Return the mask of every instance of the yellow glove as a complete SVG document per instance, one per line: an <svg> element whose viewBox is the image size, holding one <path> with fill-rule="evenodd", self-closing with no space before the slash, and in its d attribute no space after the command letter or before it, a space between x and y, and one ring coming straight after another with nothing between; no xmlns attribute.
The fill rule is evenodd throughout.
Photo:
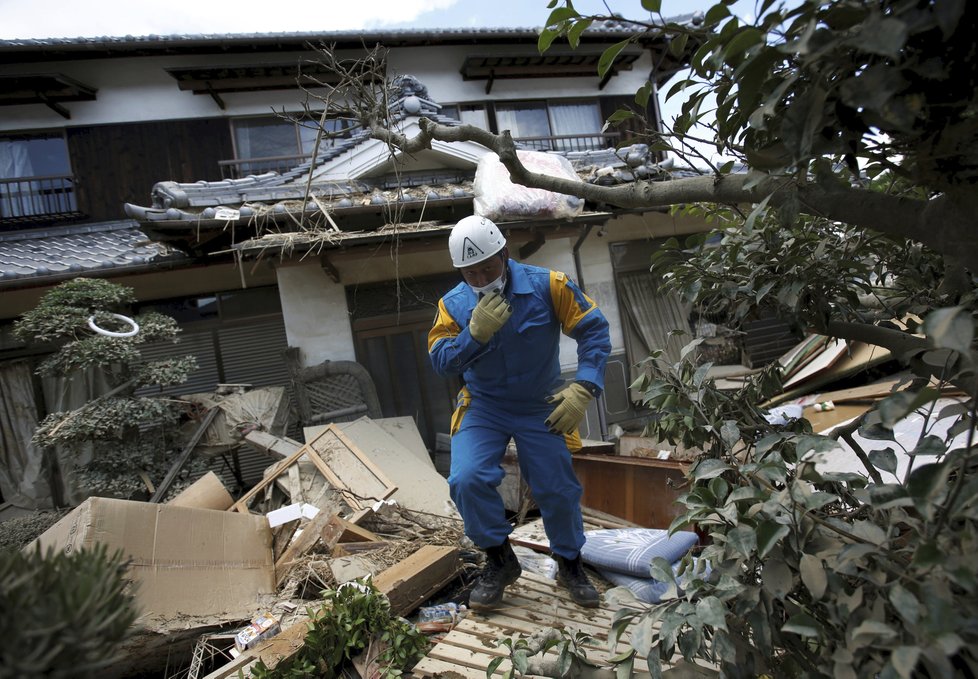
<svg viewBox="0 0 978 679"><path fill-rule="evenodd" d="M548 417L544 423L555 433L569 434L576 430L583 419L588 406L594 397L585 387L578 383L574 382L555 394L548 397L546 401L558 404Z"/></svg>
<svg viewBox="0 0 978 679"><path fill-rule="evenodd" d="M469 325L470 334L481 344L485 344L505 323L512 314L512 308L504 297L496 291L481 298L473 310Z"/></svg>

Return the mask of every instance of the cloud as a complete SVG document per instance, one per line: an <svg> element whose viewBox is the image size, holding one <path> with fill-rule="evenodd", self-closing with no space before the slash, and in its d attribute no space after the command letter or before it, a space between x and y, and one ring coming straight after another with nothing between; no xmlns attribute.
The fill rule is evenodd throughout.
<svg viewBox="0 0 978 679"><path fill-rule="evenodd" d="M269 2L261 0L169 0L164 3L145 0L0 0L0 39L79 37L111 37L155 35L308 32L322 32L377 28L404 22L412 22L425 13L452 7L459 0L328 0L301 4Z"/></svg>

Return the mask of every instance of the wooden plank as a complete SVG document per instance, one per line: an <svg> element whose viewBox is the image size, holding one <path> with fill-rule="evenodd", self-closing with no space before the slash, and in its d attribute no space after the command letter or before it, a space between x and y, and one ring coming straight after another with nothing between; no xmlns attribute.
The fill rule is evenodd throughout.
<svg viewBox="0 0 978 679"><path fill-rule="evenodd" d="M486 679L486 670L467 667L429 657L425 657L417 663L413 670L413 677L442 677L452 679ZM504 665L508 670L509 662L500 665L495 674L502 674Z"/></svg>
<svg viewBox="0 0 978 679"><path fill-rule="evenodd" d="M318 436L307 443L304 449L309 449L311 460L337 490L341 492L349 505L358 510L367 509L375 501L386 499L395 493L398 488L335 424L331 424Z"/></svg>
<svg viewBox="0 0 978 679"><path fill-rule="evenodd" d="M506 648L498 646L498 641L503 638L516 636L512 630L503 631L499 624L487 623L465 618L449 633L440 639L438 645L429 652L428 656L451 662L460 648L468 652L475 651L485 655L484 661L487 665L495 656L507 656ZM612 656L629 648L626 636L617 644L615 653L609 653L606 641L597 640L583 645L590 660L607 664ZM641 666L645 656L640 656L635 671L641 675ZM533 632L520 632L518 636L524 636Z"/></svg>
<svg viewBox="0 0 978 679"><path fill-rule="evenodd" d="M291 455L275 465L260 482L234 504L230 510L248 512L248 502L277 479L302 457L306 456L333 487L341 493L348 505L361 512L370 507L361 498L386 499L398 489L358 451L345 438L334 426L330 425L320 436L300 448ZM351 478L345 481L320 455L320 450L315 446L319 446L332 464L343 468L345 474ZM350 488L351 481L357 488ZM366 483L368 487L361 486L360 482Z"/></svg>
<svg viewBox="0 0 978 679"><path fill-rule="evenodd" d="M277 477L286 471L291 465L308 452L305 445L288 457L275 464L272 469L266 472L265 478L235 502L228 511L248 512L248 502L259 493L263 491L267 486L274 482Z"/></svg>
<svg viewBox="0 0 978 679"><path fill-rule="evenodd" d="M336 514L321 510L302 530L299 534L287 547L275 564L275 570L277 586L281 587L287 578L292 562L306 553L321 539L327 552L331 551L345 528L336 519Z"/></svg>
<svg viewBox="0 0 978 679"><path fill-rule="evenodd" d="M302 447L303 445L289 438L277 437L267 432L255 430L248 433L244 437L247 442L261 451L284 458L289 457Z"/></svg>
<svg viewBox="0 0 978 679"><path fill-rule="evenodd" d="M425 545L403 561L387 569L374 578L374 585L388 596L391 602L391 610L396 615L407 615L446 585L460 573L462 566L458 548L454 547Z"/></svg>
<svg viewBox="0 0 978 679"><path fill-rule="evenodd" d="M153 493L149 500L150 504L160 502L179 473L190 457L203 436L220 411L219 407L214 406L209 410L189 441L162 481Z"/></svg>
<svg viewBox="0 0 978 679"><path fill-rule="evenodd" d="M359 542L384 542L383 538L372 532L359 526L354 523L343 518L339 518L340 523L344 526L344 531L339 540L340 543Z"/></svg>

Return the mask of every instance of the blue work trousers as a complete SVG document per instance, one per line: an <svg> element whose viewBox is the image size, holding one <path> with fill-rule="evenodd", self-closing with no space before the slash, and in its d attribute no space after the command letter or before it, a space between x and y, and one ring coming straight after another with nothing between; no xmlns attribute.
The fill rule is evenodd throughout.
<svg viewBox="0 0 978 679"><path fill-rule="evenodd" d="M465 534L481 549L503 544L512 530L498 488L504 477L502 463L509 440L515 439L521 472L540 511L552 552L568 559L576 558L585 541L580 504L583 489L574 472L568 442L579 444L579 437L550 433L544 422L553 409L552 404L513 404L507 408L475 398L462 398L453 418L451 447L450 494L464 521Z"/></svg>

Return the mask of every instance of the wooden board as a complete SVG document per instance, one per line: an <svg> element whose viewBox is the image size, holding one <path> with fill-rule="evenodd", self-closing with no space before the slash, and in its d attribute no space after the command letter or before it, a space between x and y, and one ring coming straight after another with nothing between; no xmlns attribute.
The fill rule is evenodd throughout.
<svg viewBox="0 0 978 679"><path fill-rule="evenodd" d="M319 435L273 467L262 480L231 507L231 511L247 512L249 501L275 481L303 456L308 457L333 488L340 492L347 503L357 511L357 516L368 510L373 502L390 497L398 488L334 425L329 425Z"/></svg>
<svg viewBox="0 0 978 679"><path fill-rule="evenodd" d="M834 339L800 369L784 382L783 388L787 389L792 386L803 382L811 378L820 372L826 370L842 357L847 348L846 340Z"/></svg>
<svg viewBox="0 0 978 679"><path fill-rule="evenodd" d="M407 615L416 609L420 604L443 588L460 573L462 566L458 548L454 547L425 545L407 558L377 575L374 579L374 585L390 599L392 612L397 615Z"/></svg>
<svg viewBox="0 0 978 679"><path fill-rule="evenodd" d="M551 627L562 628L572 633L580 631L590 634L593 640L586 645L588 658L601 664L614 654L608 648L608 635L616 610L605 605L591 609L580 607L571 600L568 592L553 581L538 575L524 572L520 579L508 588L499 607L490 611L470 611L455 628L439 640L413 670L414 678L445 676L484 679L488 665L496 657L506 657L495 672L500 675L511 667L506 648L497 644L501 639L527 637L539 630ZM640 659L635 665L632 676L641 677L650 675ZM614 655L628 649L628 637L625 633L615 648Z"/></svg>

